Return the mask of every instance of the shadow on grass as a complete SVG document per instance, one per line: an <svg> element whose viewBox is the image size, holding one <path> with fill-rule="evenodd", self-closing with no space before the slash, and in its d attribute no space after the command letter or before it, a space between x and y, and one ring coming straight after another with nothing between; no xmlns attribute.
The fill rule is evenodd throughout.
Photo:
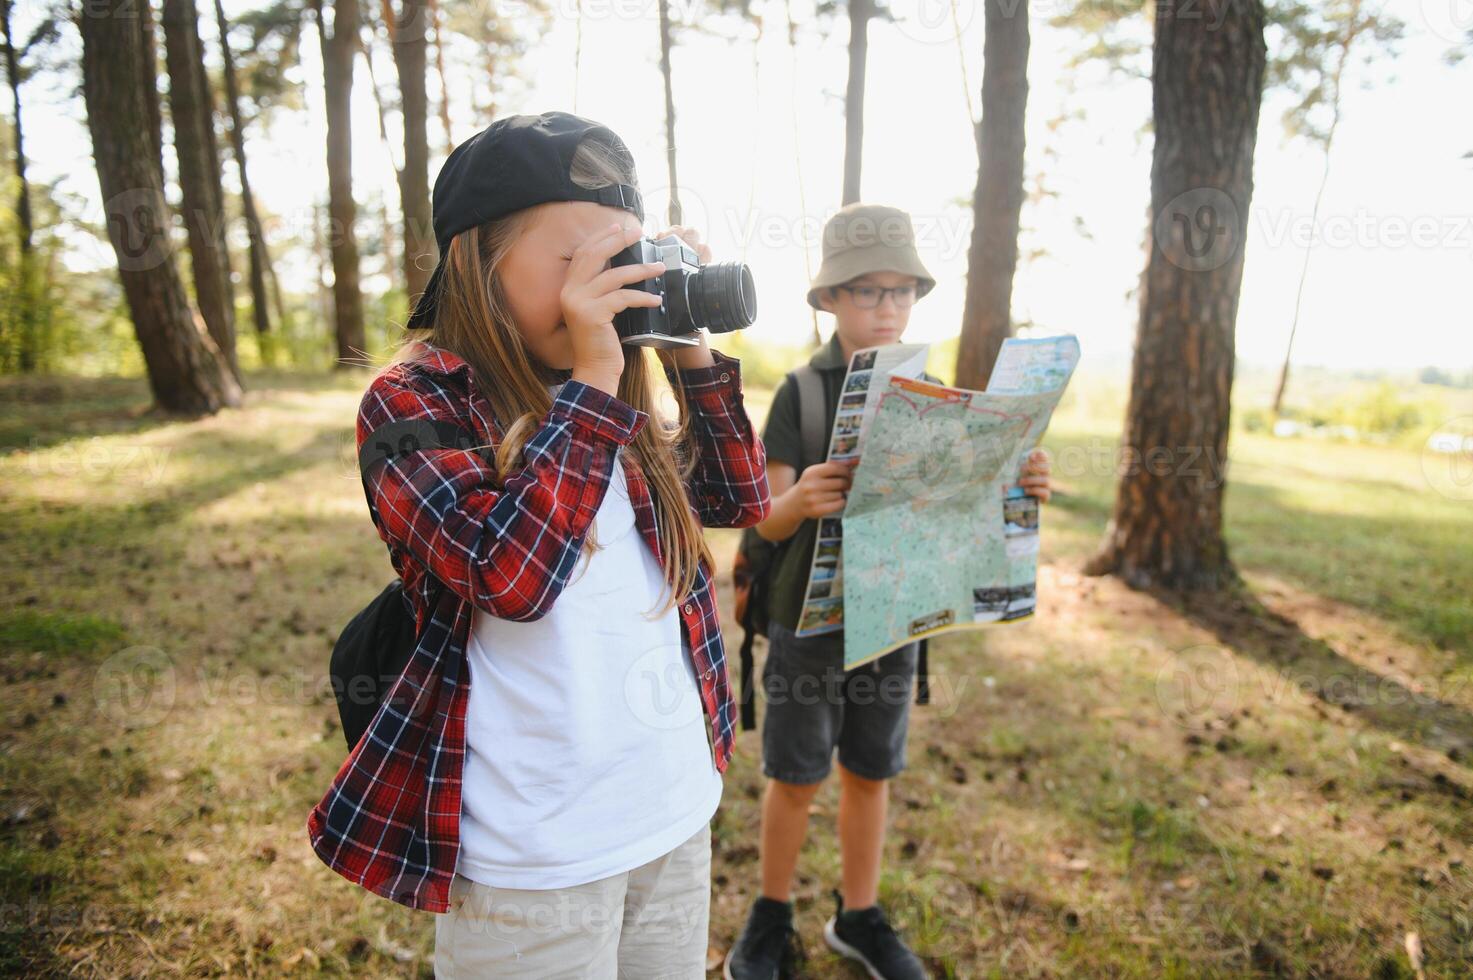
<svg viewBox="0 0 1473 980"><path fill-rule="evenodd" d="M199 416L175 414L156 409L146 379L119 377L32 376L0 378L0 452L44 450L77 439L142 433L163 426L194 420ZM359 371L326 374L262 371L249 373L245 380L246 397L270 393L312 394L340 390L361 391L367 384L371 374Z"/></svg>
<svg viewBox="0 0 1473 980"><path fill-rule="evenodd" d="M140 378L103 378L91 379L37 376L0 379L0 398L5 407L0 416L0 452L41 450L73 440L110 435L137 434L184 418L150 410L152 399L146 382Z"/></svg>
<svg viewBox="0 0 1473 980"><path fill-rule="evenodd" d="M71 540L71 531L94 533L102 526L118 532L136 524L143 533L162 523L173 523L188 514L250 485L280 479L300 469L340 459L344 446L351 444L351 428L324 428L303 446L284 452L268 437L245 438L204 431L188 431L170 445L169 452L205 470L206 476L184 483L173 483L122 504L48 504L18 520L8 521L11 529L0 528L0 543L13 534L51 542Z"/></svg>
<svg viewBox="0 0 1473 980"><path fill-rule="evenodd" d="M1202 816L1256 803L1225 790L1221 800L1215 782L1234 770L1264 787L1281 778L1286 790L1267 789L1276 806L1303 799L1307 812L1346 799L1369 814L1406 804L1410 789L1454 824L1465 826L1466 796L1457 785L1419 771L1340 770L1337 760L1322 759L1317 740L1282 739L1252 720L1274 711L1269 695L1251 694L1196 724L1171 719L1162 727L1132 725L1146 718L1128 706L1153 685L1149 674L1103 679L1090 664L1050 661L1050 669L1015 675L1000 706L959 711L943 730L934 730L915 768L938 779L982 787L971 812L986 813L997 803L1038 812L1037 828L1065 828L1033 846L1070 848L1075 834L1103 858L1077 872L1124 884L1120 896L1100 903L1041 886L1025 868L1043 855L1028 852L976 877L976 908L939 908L953 922L980 916L987 925L976 963L993 961L1023 939L1054 946L1055 963L1089 976L1117 966L1126 975L1211 975L1351 975L1355 965L1389 962L1373 930L1361 929L1349 908L1372 889L1389 887L1390 864L1368 864L1346 857L1340 838L1275 840L1236 832L1233 817ZM1458 960L1458 926L1439 924L1463 905L1467 891L1450 881L1432 889L1409 880L1396 896L1421 910L1424 941L1443 963ZM964 673L980 666L973 637L944 644L934 665L942 673ZM1316 910L1313 935L1301 934L1307 896L1320 894L1328 874L1347 895ZM923 809L929 786L913 777L897 786L896 801L902 808ZM901 848L924 861L936 856L919 826ZM999 824L999 839L1027 837L1028 818L1021 825ZM1124 718L1120 727L1102 728L1098 718ZM1353 721L1331 718L1329 724L1353 731ZM1212 810L1198 810L1199 793L1211 798ZM1183 761L1175 761L1177 739L1188 746ZM965 831L957 825L940 830L943 837ZM1188 878L1186 889L1161 890Z"/></svg>
<svg viewBox="0 0 1473 980"><path fill-rule="evenodd" d="M1233 560L1247 573L1280 576L1307 590L1373 614L1413 641L1429 642L1473 665L1473 602L1469 602L1467 582L1473 581L1473 550L1463 545L1473 531L1467 510L1459 511L1437 497L1385 480L1356 478L1354 488L1376 496L1385 516L1309 509L1290 503L1285 489L1272 483L1236 477L1228 480L1225 502L1226 537ZM1073 557L1086 557L1101 541L1113 507L1115 479L1112 473L1094 470L1067 474L1065 491L1057 490L1050 507L1061 515L1067 552ZM1321 475L1326 495L1337 491L1338 483ZM1313 478L1312 468L1295 471ZM1070 444L1053 445L1056 454Z"/></svg>
<svg viewBox="0 0 1473 980"><path fill-rule="evenodd" d="M1295 687L1393 736L1444 752L1455 761L1465 761L1473 750L1473 712L1427 691L1416 691L1393 679L1351 661L1329 644L1305 633L1294 621L1265 607L1251 591L1244 587L1227 593L1191 595L1157 594L1157 598L1213 634L1221 644L1238 654L1276 669ZM1464 800L1468 794L1453 783L1448 790Z"/></svg>

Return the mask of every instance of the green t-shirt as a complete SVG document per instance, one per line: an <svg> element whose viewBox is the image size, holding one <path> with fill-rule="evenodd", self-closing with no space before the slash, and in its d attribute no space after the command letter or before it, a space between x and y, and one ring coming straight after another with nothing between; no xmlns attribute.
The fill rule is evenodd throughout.
<svg viewBox="0 0 1473 980"><path fill-rule="evenodd" d="M795 631L801 612L820 521L810 518L802 521L791 537L785 541L775 557L769 593L769 610L772 620ZM826 455L816 459L804 459L801 432L798 386L789 374L775 392L762 435L768 461L789 464L800 474L808 466L824 461ZM809 362L823 381L825 452L837 411L840 393L848 363L835 333L831 340L812 355ZM940 383L936 377L924 375L926 380Z"/></svg>
<svg viewBox="0 0 1473 980"><path fill-rule="evenodd" d="M812 518L803 520L790 538L783 542L775 556L769 594L769 609L772 620L791 630L796 628L803 603L819 522ZM775 392L762 435L768 461L789 464L800 474L806 467L824 460L804 458L801 433L798 386L789 374ZM823 380L825 433L831 432L841 386L847 365L835 336L809 360Z"/></svg>

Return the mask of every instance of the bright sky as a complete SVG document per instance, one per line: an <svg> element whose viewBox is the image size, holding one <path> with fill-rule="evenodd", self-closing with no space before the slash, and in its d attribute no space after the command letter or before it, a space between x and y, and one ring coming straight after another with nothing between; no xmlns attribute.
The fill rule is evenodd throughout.
<svg viewBox="0 0 1473 980"><path fill-rule="evenodd" d="M1389 0L1387 8L1408 23L1399 56L1353 78L1346 95L1303 302L1294 362L1338 368L1473 367L1473 162L1472 59L1453 69L1440 56L1473 22L1469 0ZM759 321L749 332L777 343L799 343L812 324L804 298L823 220L840 205L847 26L839 19L821 35L809 0L793 0L800 33L796 57L787 42L783 6L772 0L752 0L765 30L707 15L717 33L681 32L673 55L679 177L686 220L704 229L719 258L742 257L752 266L759 290ZM1033 5L1027 142L1029 180L1055 194L1025 204L1023 249L1047 252L1020 266L1014 293L1015 316L1050 332L1078 333L1088 366L1116 368L1128 360L1137 320L1133 290L1141 273L1151 157L1149 82L1086 71L1071 85L1063 63L1085 40L1044 23L1061 0ZM918 226L922 256L940 284L914 311L906 340L939 341L959 331L976 164L965 93L980 112L982 21L978 3L959 0L960 48L944 1L894 0L897 23L874 22L870 30L863 197L910 210ZM615 128L634 150L651 215L662 217L667 184L656 0L583 0L582 59L575 93L576 0L555 0L551 32L530 43L522 82L497 94L498 112L577 111ZM1318 150L1282 137L1282 95L1265 102L1259 139L1238 337L1239 356L1254 364L1275 365L1283 354L1323 161ZM303 60L309 112L276 114L270 133L250 132L252 179L258 194L302 240L309 240L313 201L326 199L320 73L315 33L309 26ZM62 88L29 87L28 146L38 176L69 175L62 186L100 206L78 97L65 112ZM355 180L360 203L397 195L361 60L355 102ZM469 48L450 79L457 141L479 129L470 106L490 101L479 55ZM307 264L280 263L288 288L307 288L315 271ZM393 66L382 49L376 67L381 86L393 85ZM362 207L361 235L379 235L378 214ZM444 136L431 118L432 182ZM213 18L201 26L214 58ZM671 0L679 13L702 0Z"/></svg>

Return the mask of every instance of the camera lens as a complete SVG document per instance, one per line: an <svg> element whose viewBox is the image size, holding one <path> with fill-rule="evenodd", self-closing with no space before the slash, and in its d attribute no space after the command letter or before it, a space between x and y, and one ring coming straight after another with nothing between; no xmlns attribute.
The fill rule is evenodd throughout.
<svg viewBox="0 0 1473 980"><path fill-rule="evenodd" d="M754 280L748 267L744 263L732 261L706 265L688 276L686 282L687 311L694 325L714 333L733 331L750 326L756 318L756 297Z"/></svg>

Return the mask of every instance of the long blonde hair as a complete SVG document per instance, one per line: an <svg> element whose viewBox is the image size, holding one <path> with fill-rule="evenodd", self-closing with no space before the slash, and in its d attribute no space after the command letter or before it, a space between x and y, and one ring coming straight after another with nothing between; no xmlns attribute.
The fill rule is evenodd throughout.
<svg viewBox="0 0 1473 980"><path fill-rule="evenodd" d="M516 328L498 271L501 261L531 222L532 209L524 209L455 236L450 242L433 324L419 329L408 329L390 364L412 359L416 340L453 352L469 363L478 387L491 406L498 426L504 427L495 460L498 481L504 480L519 464L526 441L540 427L553 402L547 386L557 379L554 373L531 357ZM697 462L689 412L679 385L674 390L680 424L668 423L658 410L651 367L645 347L626 346L616 397L650 417L626 448L626 456L651 486L667 594L661 613L682 601L693 590L701 558L714 568L714 562L684 484ZM589 189L634 181L633 171L604 143L590 138L579 145L572 160L571 179ZM583 547L587 554L598 546L591 531Z"/></svg>

